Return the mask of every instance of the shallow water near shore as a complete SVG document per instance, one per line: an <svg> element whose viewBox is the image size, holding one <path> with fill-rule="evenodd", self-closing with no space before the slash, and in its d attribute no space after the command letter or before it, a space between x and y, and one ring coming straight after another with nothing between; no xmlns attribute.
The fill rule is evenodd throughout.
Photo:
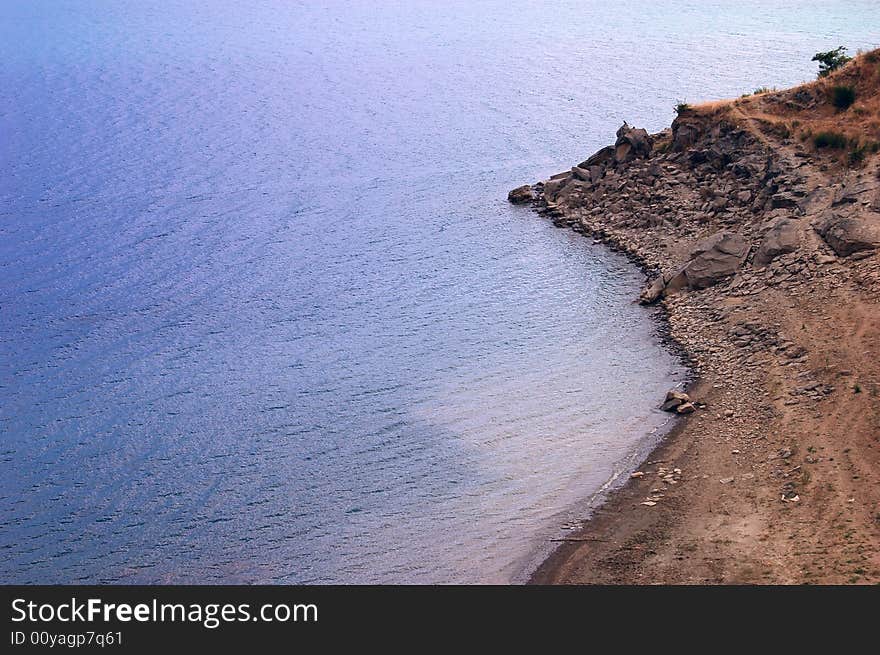
<svg viewBox="0 0 880 655"><path fill-rule="evenodd" d="M87 2L64 5L40 1L0 7L3 148L0 152L0 583L213 583L520 582L563 524L583 516L590 497L654 445L668 418L655 408L664 391L683 380L686 371L660 341L652 312L632 303L643 277L626 259L505 202L507 189L567 168L609 141L622 120L657 131L669 123L675 103L734 96L761 86L787 86L813 76L812 53L845 43L853 49L878 44L878 11L872 2L631 2L487 3Z"/></svg>

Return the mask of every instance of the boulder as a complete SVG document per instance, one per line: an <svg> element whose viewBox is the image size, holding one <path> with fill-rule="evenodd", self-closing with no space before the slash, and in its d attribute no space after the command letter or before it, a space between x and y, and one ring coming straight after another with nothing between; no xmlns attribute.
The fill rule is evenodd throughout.
<svg viewBox="0 0 880 655"><path fill-rule="evenodd" d="M708 287L737 272L749 253L750 245L741 235L729 232L722 231L704 239L691 251L690 259L682 270L687 282L687 286L693 289L699 289Z"/></svg>
<svg viewBox="0 0 880 655"><path fill-rule="evenodd" d="M580 168L588 169L592 166L598 166L603 167L612 162L615 154L615 148L612 146L606 146L601 149L592 155L586 160L577 165Z"/></svg>
<svg viewBox="0 0 880 655"><path fill-rule="evenodd" d="M670 272L659 276L651 282L640 294L639 299L639 303L645 305L651 304L665 296L678 291L688 286L688 282L685 271L687 263Z"/></svg>
<svg viewBox="0 0 880 655"><path fill-rule="evenodd" d="M556 194L557 201L561 201L570 196L578 196L582 197L590 191L592 185L588 182L585 182L580 179L570 179Z"/></svg>
<svg viewBox="0 0 880 655"><path fill-rule="evenodd" d="M792 194L787 192L781 192L774 194L771 198L771 209L787 209L800 210L799 200Z"/></svg>
<svg viewBox="0 0 880 655"><path fill-rule="evenodd" d="M649 283L641 292L639 298L639 303L645 305L652 304L658 301L663 295L665 289L666 283L665 277L661 275Z"/></svg>
<svg viewBox="0 0 880 655"><path fill-rule="evenodd" d="M795 251L800 247L801 237L797 221L783 218L776 221L767 232L754 257L754 264L758 267L765 267L778 255Z"/></svg>
<svg viewBox="0 0 880 655"><path fill-rule="evenodd" d="M673 389L668 391L665 398L665 401L675 400L679 400L682 402L690 402L690 396L686 393Z"/></svg>
<svg viewBox="0 0 880 655"><path fill-rule="evenodd" d="M546 199L550 201L555 201L561 191L569 181L571 178L570 173L565 176L554 176L544 183L544 194Z"/></svg>
<svg viewBox="0 0 880 655"><path fill-rule="evenodd" d="M675 390L670 390L667 394L664 402L661 406L661 410L669 412L674 412L681 406L685 404L689 404L691 401L690 397L685 393Z"/></svg>
<svg viewBox="0 0 880 655"><path fill-rule="evenodd" d="M590 183L592 180L591 171L588 169L581 168L577 166L574 166L571 171L573 176L578 179L582 181Z"/></svg>
<svg viewBox="0 0 880 655"><path fill-rule="evenodd" d="M652 142L648 132L644 129L631 127L625 122L617 132L617 138L614 148L614 161L619 164L627 163L638 158L645 158L650 155L652 148Z"/></svg>
<svg viewBox="0 0 880 655"><path fill-rule="evenodd" d="M511 190L508 194L508 201L515 204L530 203L534 198L532 187L529 185L524 185Z"/></svg>
<svg viewBox="0 0 880 655"><path fill-rule="evenodd" d="M660 276L654 280L641 292L639 299L640 304L650 304L667 295L686 288L699 289L708 287L737 272L747 257L750 249L748 242L739 234L723 231L709 237L699 242L691 252L687 262L671 272Z"/></svg>
<svg viewBox="0 0 880 655"><path fill-rule="evenodd" d="M871 212L848 216L843 216L830 212L815 225L815 229L830 247L840 256L846 257L857 252L877 249L880 245L880 214Z"/></svg>
<svg viewBox="0 0 880 655"><path fill-rule="evenodd" d="M688 414L693 413L696 409L695 405L689 402L677 406L675 410L677 414Z"/></svg>
<svg viewBox="0 0 880 655"><path fill-rule="evenodd" d="M690 285L686 273L687 263L665 276L665 281L664 294L671 294L686 288Z"/></svg>

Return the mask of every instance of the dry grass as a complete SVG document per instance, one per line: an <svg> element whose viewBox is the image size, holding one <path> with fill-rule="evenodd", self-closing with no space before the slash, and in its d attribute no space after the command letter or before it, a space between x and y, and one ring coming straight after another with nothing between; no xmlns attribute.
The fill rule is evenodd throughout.
<svg viewBox="0 0 880 655"><path fill-rule="evenodd" d="M692 109L697 114L726 119L748 129L760 132L763 139L779 139L802 143L804 148L826 157L850 164L859 163L875 156L880 148L880 49L857 55L852 61L839 70L824 78L782 91L772 91L731 100L712 102L694 105ZM840 86L851 87L855 92L855 101L849 108L842 110L833 105L833 89ZM842 149L816 148L815 139L821 133L840 134L848 145Z"/></svg>

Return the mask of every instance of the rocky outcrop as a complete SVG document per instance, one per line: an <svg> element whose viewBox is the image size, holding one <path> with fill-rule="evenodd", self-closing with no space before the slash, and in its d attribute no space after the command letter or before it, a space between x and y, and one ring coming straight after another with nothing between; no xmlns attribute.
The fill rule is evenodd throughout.
<svg viewBox="0 0 880 655"><path fill-rule="evenodd" d="M675 151L680 152L686 150L697 142L700 131L696 125L684 122L680 116L673 122L672 129L673 134L671 148Z"/></svg>
<svg viewBox="0 0 880 655"><path fill-rule="evenodd" d="M815 229L824 240L839 256L846 257L858 252L874 250L880 247L880 214L868 212L857 215L841 215L834 212L829 212L815 224Z"/></svg>
<svg viewBox="0 0 880 655"><path fill-rule="evenodd" d="M850 204L863 203L870 205L873 210L880 210L880 180L875 176L857 176L856 178L842 185L834 192L833 207Z"/></svg>
<svg viewBox="0 0 880 655"><path fill-rule="evenodd" d="M617 138L614 148L614 161L618 164L626 164L638 158L645 158L650 155L652 148L652 141L650 136L646 130L632 127L625 122L618 130L616 134Z"/></svg>
<svg viewBox="0 0 880 655"><path fill-rule="evenodd" d="M636 160L648 158L652 153L653 140L646 130L632 127L625 122L617 132L617 139L614 146L607 146L599 150L586 160L575 166L569 171L554 175L543 183L543 195L549 201L554 203L573 195L579 199L589 195L599 184L607 186L613 183L618 172Z"/></svg>
<svg viewBox="0 0 880 655"><path fill-rule="evenodd" d="M526 184L511 190L508 194L508 201L514 204L523 204L531 202L534 198L533 190L531 185Z"/></svg>
<svg viewBox="0 0 880 655"><path fill-rule="evenodd" d="M880 178L875 167L845 171L833 185L817 174L810 155L797 148L777 151L749 125L727 119L722 115L689 110L679 116L671 128L652 135L625 122L617 132L614 144L600 149L584 161L532 187L541 214L551 218L555 226L572 228L637 257L655 275L639 296L640 303L650 304L683 290L695 291L719 286L732 295L754 294L767 287L790 286L799 276L818 274L817 268L840 260L824 252L826 243L839 257L864 258L880 246L880 197Z"/></svg>

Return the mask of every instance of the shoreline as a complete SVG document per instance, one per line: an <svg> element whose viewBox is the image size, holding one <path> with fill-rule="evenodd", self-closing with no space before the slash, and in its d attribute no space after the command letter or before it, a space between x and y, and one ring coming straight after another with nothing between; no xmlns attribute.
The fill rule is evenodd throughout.
<svg viewBox="0 0 880 655"><path fill-rule="evenodd" d="M658 460L663 449L685 424L672 413L663 424L643 434L642 441L654 442L637 447L623 460L617 463L622 469L612 475L605 483L578 503L576 511L584 515L577 520L582 526L572 529L563 527L529 559L529 563L512 581L517 584L540 585L552 584L554 572L571 554L582 539L588 538L594 519L609 506L618 502L617 497L625 493L634 481L629 477L631 470L638 470L647 462ZM663 305L644 309L650 313L649 319L654 325L654 333L660 346L673 356L679 363L684 371L680 391L689 392L701 381L685 346L673 336L669 312ZM598 234L582 232L580 236L592 239L594 243L622 256L647 278L658 273L638 253L621 248L617 244L608 241ZM638 293L638 288L634 288L634 299Z"/></svg>
<svg viewBox="0 0 880 655"><path fill-rule="evenodd" d="M548 585L561 583L567 571L566 566L574 558L585 543L596 543L601 535L617 527L614 523L621 520L619 511L628 512L627 508L641 500L641 494L635 479L630 478L622 481L620 485L608 491L598 504L592 507L589 515L581 528L572 531L558 540L555 548L530 574L526 583L530 585ZM646 464L665 461L667 457L667 451L671 448L685 426L685 422L677 422L662 437L660 441L639 464L638 469L644 468ZM635 517L622 520L632 521Z"/></svg>
<svg viewBox="0 0 880 655"><path fill-rule="evenodd" d="M551 540L555 544L543 558L528 568L523 578L528 585L542 585L559 584L563 580L568 562L576 556L585 543L595 543L600 539L597 535L633 521L626 509L640 499L639 479L629 477L629 472L625 469L587 498L584 504L586 515L582 520L582 526L574 530L561 532L559 537ZM657 305L653 310L651 320L655 322L657 335L662 346L679 361L686 372L683 387L684 392L692 394L704 383L686 346L673 336L670 312L665 305ZM671 457L676 441L687 427L687 421L673 415L661 429L659 439L644 456L638 457L636 471L646 466L664 462ZM612 251L622 255L648 279L659 274L659 268L651 265L642 253L620 245L616 239L610 239L604 231L590 231L584 229L579 231L584 238L588 238ZM539 204L533 208L538 214L543 213Z"/></svg>
<svg viewBox="0 0 880 655"><path fill-rule="evenodd" d="M652 454L658 450L677 426L674 417L668 417L666 421L655 428L644 432L639 442L635 443L631 452L614 464L614 468L606 480L596 489L558 515L563 522L554 529L550 535L544 535L541 540L536 540L536 545L529 555L521 560L523 564L516 575L510 579L509 584L536 584L534 578L547 562L556 556L557 551L575 538L584 531L591 518L607 504L612 497L628 484L630 473L652 458Z"/></svg>
<svg viewBox="0 0 880 655"><path fill-rule="evenodd" d="M600 488L585 499L583 510L585 514L581 527L573 530L562 530L556 538L550 540L554 545L541 550L542 558L534 560L520 579L528 585L542 585L557 584L564 573L566 563L576 554L581 544L593 542L596 538L594 534L610 527L610 523L638 498L639 492L635 479L629 477L628 465L619 473L612 477ZM676 358L685 370L682 390L689 394L699 387L702 380L686 347L673 336L669 310L661 304L653 309L650 320L654 322L660 345ZM673 415L656 431L660 433L656 442L641 457L635 450L632 455L636 470L640 470L647 465L665 461L667 453L678 436L688 424ZM650 265L640 253L619 246L616 241L609 241L604 234L583 231L580 235L622 255L648 279L658 274L658 270ZM645 439L649 438L652 433L647 433Z"/></svg>
<svg viewBox="0 0 880 655"><path fill-rule="evenodd" d="M880 156L866 156L859 145L858 158L812 146L814 129L850 129L856 135L872 131L874 104L844 116L830 104L830 83L848 83L867 98L880 86L880 52L875 50L826 79L792 89L681 110L671 129L652 135L624 124L614 143L567 171L511 192L510 202L529 202L558 227L573 229L624 254L652 280L639 297L642 304L658 304L659 335L690 372L686 387L694 406L664 434L628 481L613 489L531 574L530 584L714 584L877 583L880 577L880 369Z"/></svg>

